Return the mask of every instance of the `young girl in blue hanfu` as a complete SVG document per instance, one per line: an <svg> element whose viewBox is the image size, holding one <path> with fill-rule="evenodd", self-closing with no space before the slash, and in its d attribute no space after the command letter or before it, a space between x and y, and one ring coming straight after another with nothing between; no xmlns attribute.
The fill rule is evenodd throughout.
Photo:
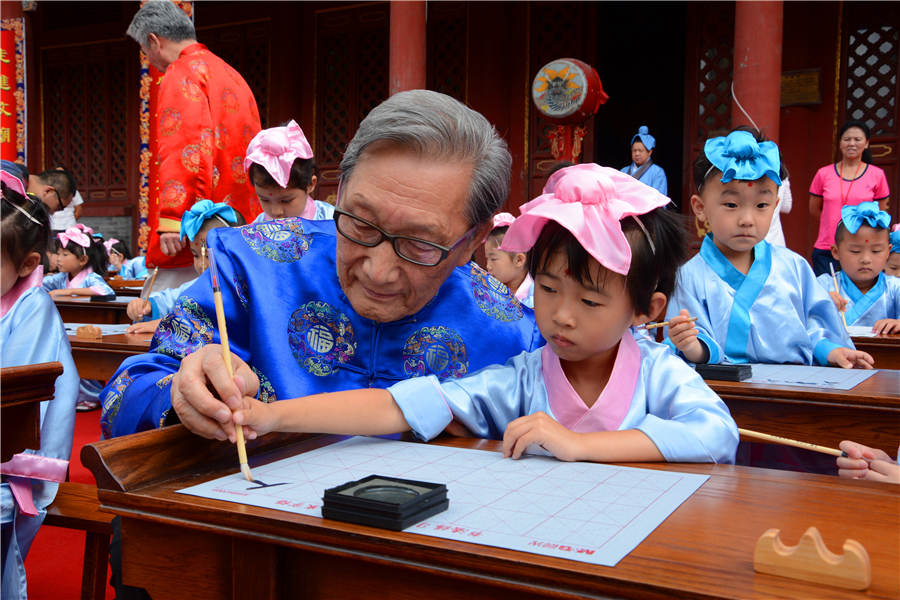
<svg viewBox="0 0 900 600"><path fill-rule="evenodd" d="M103 242L108 258L108 272L123 279L128 280L146 279L148 275L148 270L146 266L146 261L144 256L132 257L129 249L123 242L115 238L111 238Z"/></svg>
<svg viewBox="0 0 900 600"><path fill-rule="evenodd" d="M325 220L333 218L334 208L331 204L313 199L311 195L315 189L317 181L312 149L299 125L292 119L286 126L274 127L262 130L250 141L244 161L244 167L255 189L263 211L254 222L287 217L300 217L310 220Z"/></svg>
<svg viewBox="0 0 900 600"><path fill-rule="evenodd" d="M43 288L49 292L51 297L82 296L114 296L115 292L105 281L107 259L105 250L101 242L90 235L90 230L75 226L57 234L56 244L58 257L57 266L59 273L43 277Z"/></svg>
<svg viewBox="0 0 900 600"><path fill-rule="evenodd" d="M872 368L873 360L869 354L854 349L837 310L826 292L817 284L812 270L804 258L786 248L769 245L765 240L776 204L777 187L781 182L782 168L778 147L774 142L766 141L754 130L737 129L727 136L707 140L703 153L694 163L694 175L699 191L690 198L693 211L710 229L698 253L679 270L674 294L668 304L669 338L684 358L693 363L781 363L833 365L843 367ZM688 321L690 316L698 317L695 324Z"/></svg>
<svg viewBox="0 0 900 600"><path fill-rule="evenodd" d="M495 278L506 286L523 305L533 308L534 288L534 281L528 272L527 263L527 255L523 252L508 252L500 248L510 225L516 220L511 213L503 212L493 216L493 228L485 241L484 246L486 261L486 270Z"/></svg>
<svg viewBox="0 0 900 600"><path fill-rule="evenodd" d="M833 278L830 273L821 275L816 279L824 289L829 292L838 310L843 312L847 325L871 326L874 334L900 333L900 279L883 274L891 249L889 227L890 215L881 210L877 202L871 201L843 207L835 235L835 243L831 249L833 257L839 262L841 268Z"/></svg>
<svg viewBox="0 0 900 600"><path fill-rule="evenodd" d="M40 404L40 448L26 450L0 466L3 476L0 498L2 510L2 583L0 598L26 600L27 594L24 559L57 491L57 482L65 479L72 446L76 400L79 380L63 323L53 302L42 286L41 256L46 249L50 233L49 217L43 203L26 196L20 183L7 186L9 173L3 171L0 241L2 245L0 332L0 367L10 367L57 361L63 365L63 373L56 379L53 398Z"/></svg>
<svg viewBox="0 0 900 600"><path fill-rule="evenodd" d="M884 272L890 276L900 277L900 224L895 224L890 233L890 238L891 248L889 257L886 263Z"/></svg>
<svg viewBox="0 0 900 600"><path fill-rule="evenodd" d="M209 266L205 251L206 245L206 234L214 228L244 225L245 223L240 213L225 203L214 203L209 200L202 200L193 205L182 217L180 228L181 237L188 240L193 258L193 267L199 278ZM127 333L153 333L161 319L172 310L178 297L198 279L194 278L176 287L149 294L149 302L139 298L130 301L127 308L127 315L134 321L141 321L128 328Z"/></svg>
<svg viewBox="0 0 900 600"><path fill-rule="evenodd" d="M229 400L235 424L244 426L250 438L274 430L378 435L411 430L425 441L436 436L455 420L480 437L503 439L503 455L517 458L534 443L562 460L732 462L739 435L727 407L693 370L661 344L634 335L633 328L649 321L661 311L686 248L682 226L663 207L670 199L633 178L610 168L584 164L563 169L550 177L542 195L522 207L522 214L505 234L504 249L529 252L529 269L535 281L535 316L547 344L541 349L516 355L503 365L489 366L469 376L442 382L432 376L408 379L383 390L371 389L317 395L265 404L250 397Z"/></svg>

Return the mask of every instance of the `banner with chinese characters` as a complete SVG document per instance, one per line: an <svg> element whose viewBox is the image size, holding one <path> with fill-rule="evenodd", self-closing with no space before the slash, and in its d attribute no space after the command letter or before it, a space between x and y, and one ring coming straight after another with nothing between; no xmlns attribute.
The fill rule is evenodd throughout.
<svg viewBox="0 0 900 600"><path fill-rule="evenodd" d="M7 160L25 162L25 123L24 46L24 22L22 18L2 19L2 29L0 29L0 157Z"/></svg>

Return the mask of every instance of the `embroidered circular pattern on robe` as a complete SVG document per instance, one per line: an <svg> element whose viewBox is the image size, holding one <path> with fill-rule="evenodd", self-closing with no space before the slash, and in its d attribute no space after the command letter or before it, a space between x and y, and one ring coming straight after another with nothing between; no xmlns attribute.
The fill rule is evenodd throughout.
<svg viewBox="0 0 900 600"><path fill-rule="evenodd" d="M229 142L229 133L227 127L220 125L215 128L215 144L217 148L221 149L225 149Z"/></svg>
<svg viewBox="0 0 900 600"><path fill-rule="evenodd" d="M213 128L203 128L200 133L200 146L205 153L212 155L215 142L215 134Z"/></svg>
<svg viewBox="0 0 900 600"><path fill-rule="evenodd" d="M236 275L233 279L234 288L240 302L245 311L248 310L248 302L249 288L247 282L242 278Z"/></svg>
<svg viewBox="0 0 900 600"><path fill-rule="evenodd" d="M180 113L178 110L171 108L167 108L163 112L159 122L159 131L162 136L170 136L174 134L179 130L182 123L182 118Z"/></svg>
<svg viewBox="0 0 900 600"><path fill-rule="evenodd" d="M244 240L256 254L274 261L286 263L298 261L308 251L311 243L311 238L303 234L299 218L272 221L266 221L239 228Z"/></svg>
<svg viewBox="0 0 900 600"><path fill-rule="evenodd" d="M221 98L223 108L228 112L233 113L237 113L240 107L240 104L237 96L234 91L229 88L225 88L222 93Z"/></svg>
<svg viewBox="0 0 900 600"><path fill-rule="evenodd" d="M403 363L404 373L408 376L423 376L432 374L442 379L449 377L459 377L465 375L468 370L467 351L461 336L453 330L443 326L433 326L420 328L406 340L403 349Z"/></svg>
<svg viewBox="0 0 900 600"><path fill-rule="evenodd" d="M193 102L200 102L204 97L203 91L200 85L189 79L186 78L181 81L181 90L184 97Z"/></svg>
<svg viewBox="0 0 900 600"><path fill-rule="evenodd" d="M195 300L182 294L176 301L173 309L160 323L151 342L151 350L182 359L213 340L213 323Z"/></svg>
<svg viewBox="0 0 900 600"><path fill-rule="evenodd" d="M194 173L198 173L200 168L202 147L198 144L192 144L184 146L181 157L181 162L185 169Z"/></svg>
<svg viewBox="0 0 900 600"><path fill-rule="evenodd" d="M219 182L220 176L218 168L214 165L213 167L212 174L212 183L213 189L217 187Z"/></svg>
<svg viewBox="0 0 900 600"><path fill-rule="evenodd" d="M243 166L243 157L237 156L232 159L231 168L234 181L240 184L246 183L247 179L246 171Z"/></svg>
<svg viewBox="0 0 900 600"><path fill-rule="evenodd" d="M161 189L160 198L160 204L164 207L181 207L186 199L186 192L184 186L178 180L172 179L166 182Z"/></svg>
<svg viewBox="0 0 900 600"><path fill-rule="evenodd" d="M260 370L255 367L251 366L251 370L256 374L259 380L259 391L258 398L261 402L268 403L276 401L277 399L274 388L271 382Z"/></svg>
<svg viewBox="0 0 900 600"><path fill-rule="evenodd" d="M246 147L250 142L259 130L255 130L254 128L249 125L244 125L242 132L242 136L243 146Z"/></svg>
<svg viewBox="0 0 900 600"><path fill-rule="evenodd" d="M471 262L470 273L470 278L474 297L480 309L489 316L503 322L508 322L521 319L524 315L521 304L507 287L476 264Z"/></svg>
<svg viewBox="0 0 900 600"><path fill-rule="evenodd" d="M202 82L208 81L209 75L209 68L207 62L201 59L195 59L190 61L189 66L193 74Z"/></svg>
<svg viewBox="0 0 900 600"><path fill-rule="evenodd" d="M317 376L327 376L337 372L336 363L347 363L355 354L356 347L355 332L347 316L325 302L312 301L303 305L292 314L288 327L289 344L294 357L300 365L310 373Z"/></svg>
<svg viewBox="0 0 900 600"><path fill-rule="evenodd" d="M102 411L101 427L104 438L108 438L112 437L111 430L111 426L117 415L125 392L132 383L133 379L127 369L120 373L110 385L106 389L106 393L101 397Z"/></svg>

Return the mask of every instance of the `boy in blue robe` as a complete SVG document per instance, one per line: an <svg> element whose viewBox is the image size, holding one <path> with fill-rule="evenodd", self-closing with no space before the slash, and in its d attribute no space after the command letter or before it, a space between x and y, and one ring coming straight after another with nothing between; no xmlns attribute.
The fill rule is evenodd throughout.
<svg viewBox="0 0 900 600"><path fill-rule="evenodd" d="M758 132L738 129L723 137L707 140L703 154L694 164L698 193L691 197L692 208L701 221L705 221L711 231L704 239L699 253L679 270L675 291L668 305L669 339L685 359L694 363L749 362L811 364L872 368L872 356L855 349L844 328L837 310L825 291L816 282L812 270L804 259L786 248L772 246L764 241L776 203L776 192L782 172L779 150L773 142L764 141ZM688 316L697 316L696 324L692 325Z"/></svg>
<svg viewBox="0 0 900 600"><path fill-rule="evenodd" d="M842 218L835 233L835 244L831 249L833 257L840 262L841 270L833 277L829 274L822 274L816 279L824 289L829 292L838 309L843 312L847 325L871 326L874 333L880 334L900 333L900 279L886 275L883 271L891 250L889 231L890 216L880 209L877 202L864 202L857 205L843 207L841 211ZM838 289L834 289L836 279Z"/></svg>
<svg viewBox="0 0 900 600"><path fill-rule="evenodd" d="M629 174L643 183L655 189L664 195L667 195L667 180L664 170L653 162L651 157L656 145L654 136L650 135L648 126L641 126L637 134L632 137L631 146L632 164L622 168L621 172Z"/></svg>

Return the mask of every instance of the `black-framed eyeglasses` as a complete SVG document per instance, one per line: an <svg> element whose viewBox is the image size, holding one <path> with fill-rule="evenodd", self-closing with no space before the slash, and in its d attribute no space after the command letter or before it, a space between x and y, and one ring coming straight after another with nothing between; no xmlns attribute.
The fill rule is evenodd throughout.
<svg viewBox="0 0 900 600"><path fill-rule="evenodd" d="M334 218L338 232L351 241L366 247L373 247L377 246L386 240L390 241L396 254L401 258L416 265L425 266L437 266L470 237L476 231L477 225L470 228L462 237L449 247L415 237L390 234L371 222L356 216L340 208L335 207Z"/></svg>

